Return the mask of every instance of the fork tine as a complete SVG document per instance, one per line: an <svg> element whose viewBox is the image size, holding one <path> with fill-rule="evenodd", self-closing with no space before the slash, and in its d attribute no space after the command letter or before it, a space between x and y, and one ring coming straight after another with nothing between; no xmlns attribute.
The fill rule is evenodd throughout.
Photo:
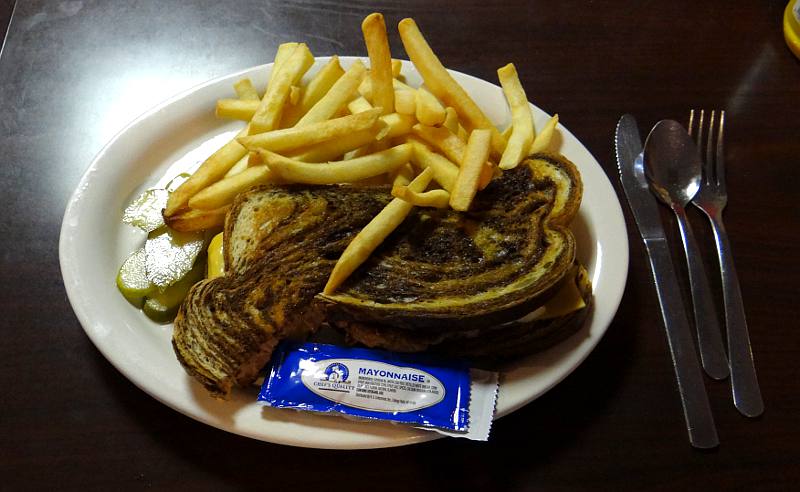
<svg viewBox="0 0 800 492"><path fill-rule="evenodd" d="M703 141L704 132L703 130L704 126L705 112L701 108L700 112L698 124L697 137L696 144L698 148L698 152L701 152Z"/></svg>
<svg viewBox="0 0 800 492"><path fill-rule="evenodd" d="M693 129L695 114L695 110L691 108L690 112L687 129L690 137L693 137Z"/></svg>
<svg viewBox="0 0 800 492"><path fill-rule="evenodd" d="M714 140L715 120L716 112L712 109L710 116L708 128L708 137L706 143L706 153L704 169L706 182L712 183L716 183L716 174L714 170L715 155L714 154Z"/></svg>
<svg viewBox="0 0 800 492"><path fill-rule="evenodd" d="M724 128L725 110L720 110L719 123L717 134L716 147L716 157L715 162L716 166L716 183L722 193L726 193L726 185L724 153Z"/></svg>

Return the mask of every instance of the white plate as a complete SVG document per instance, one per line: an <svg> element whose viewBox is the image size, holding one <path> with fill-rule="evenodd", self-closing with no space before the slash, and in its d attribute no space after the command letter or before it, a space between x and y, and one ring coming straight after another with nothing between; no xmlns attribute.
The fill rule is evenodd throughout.
<svg viewBox="0 0 800 492"><path fill-rule="evenodd" d="M172 327L155 324L126 302L115 287L116 272L125 257L143 242L143 233L120 223L123 208L141 191L157 184L165 174L175 175L177 169L195 166L239 129L242 123L217 120L212 113L216 99L232 97L232 83L243 77L250 77L257 86L265 86L271 65L263 65L211 81L175 97L138 118L111 140L92 162L69 201L62 224L60 243L60 265L69 299L88 336L108 360L133 383L163 403L199 421L241 435L272 442L307 447L352 449L397 446L433 439L438 434L386 424L355 422L337 418L263 408L255 404L256 390L236 392L231 401L221 402L213 399L185 373L175 358L170 342ZM583 203L574 227L579 247L579 257L590 273L595 292L595 307L580 332L550 350L529 357L502 375L496 417L504 416L535 399L566 377L586 358L605 332L618 307L626 280L628 264L627 234L620 206L610 182L593 156L567 129L560 125L560 151L579 167L584 181ZM505 125L511 119L500 87L467 75L451 72L495 123ZM422 82L410 63L405 62L403 72L412 85ZM533 106L536 128L542 128L549 115ZM343 66L352 63L356 58L342 57ZM317 68L327 59L317 58Z"/></svg>

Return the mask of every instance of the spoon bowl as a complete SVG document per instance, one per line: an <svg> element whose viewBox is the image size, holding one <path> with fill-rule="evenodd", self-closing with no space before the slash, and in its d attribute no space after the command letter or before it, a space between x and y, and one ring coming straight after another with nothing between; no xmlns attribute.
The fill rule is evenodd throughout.
<svg viewBox="0 0 800 492"><path fill-rule="evenodd" d="M652 190L659 199L674 210L676 204L684 208L691 200L699 189L702 173L702 163L694 143L686 130L678 122L671 120L661 120L653 127L646 140L644 153L647 176Z"/></svg>

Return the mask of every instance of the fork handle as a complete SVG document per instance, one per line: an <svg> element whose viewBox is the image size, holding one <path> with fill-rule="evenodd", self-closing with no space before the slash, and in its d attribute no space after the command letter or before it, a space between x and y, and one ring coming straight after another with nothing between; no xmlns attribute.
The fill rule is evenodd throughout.
<svg viewBox="0 0 800 492"><path fill-rule="evenodd" d="M710 217L719 259L727 329L728 349L730 360L731 383L734 403L735 407L744 415L750 417L756 417L762 414L764 410L764 406L754 365L739 281L736 272L727 233L719 213Z"/></svg>
<svg viewBox="0 0 800 492"><path fill-rule="evenodd" d="M698 338L698 345L703 368L710 377L718 380L725 379L729 373L728 361L725 355L721 332L708 281L702 262L694 235L688 222L684 208L677 205L673 207L677 217L686 258L688 270L693 307L694 320Z"/></svg>

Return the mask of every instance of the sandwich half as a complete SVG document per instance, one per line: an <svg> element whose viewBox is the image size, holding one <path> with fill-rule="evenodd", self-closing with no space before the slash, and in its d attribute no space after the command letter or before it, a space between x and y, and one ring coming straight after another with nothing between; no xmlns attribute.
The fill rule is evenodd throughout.
<svg viewBox="0 0 800 492"><path fill-rule="evenodd" d="M497 177L477 195L468 212L419 208L333 295L318 295L317 299L325 303L327 321L346 333L349 340L369 346L396 351L434 350L462 356L498 358L518 355L543 348L579 328L591 302L591 286L585 269L575 263L576 243L569 226L578 212L582 196L582 183L576 167L562 156L539 154L524 161L516 168ZM562 307L543 309L556 294Z"/></svg>

